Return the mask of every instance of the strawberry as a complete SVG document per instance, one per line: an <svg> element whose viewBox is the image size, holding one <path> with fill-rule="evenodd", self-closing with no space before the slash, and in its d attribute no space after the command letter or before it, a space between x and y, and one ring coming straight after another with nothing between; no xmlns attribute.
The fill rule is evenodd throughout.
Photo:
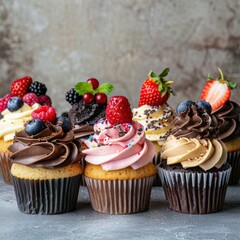
<svg viewBox="0 0 240 240"><path fill-rule="evenodd" d="M228 101L231 95L231 89L237 88L237 84L234 83L224 79L224 76L222 71L219 67L218 69L221 75L216 79L212 79L209 74L207 82L204 87L201 94L200 100L205 100L205 101L210 103L212 107L212 111L216 110L217 109L221 106L227 101Z"/></svg>
<svg viewBox="0 0 240 240"><path fill-rule="evenodd" d="M56 112L54 108L46 105L47 106L42 106L33 111L31 115L32 117L32 118L36 119L38 118L44 121L45 122L49 122L54 123L56 119Z"/></svg>
<svg viewBox="0 0 240 240"><path fill-rule="evenodd" d="M170 68L165 68L160 75L157 75L151 71L149 73L149 78L145 80L141 88L140 95L139 104L138 102L138 107L145 105L156 106L164 104L168 99L171 92L174 96L174 93L170 86L173 81L167 81L163 78L168 75L169 69Z"/></svg>
<svg viewBox="0 0 240 240"><path fill-rule="evenodd" d="M14 81L13 82L11 86L11 90L13 95L16 96L20 97L21 98L27 93L32 82L32 78L30 76L26 76L20 79L18 79Z"/></svg>
<svg viewBox="0 0 240 240"><path fill-rule="evenodd" d="M131 123L132 121L132 113L131 109L130 104L127 98L123 96L115 96L111 97L108 103L106 110L106 116L110 124L115 125L113 124L126 123Z"/></svg>

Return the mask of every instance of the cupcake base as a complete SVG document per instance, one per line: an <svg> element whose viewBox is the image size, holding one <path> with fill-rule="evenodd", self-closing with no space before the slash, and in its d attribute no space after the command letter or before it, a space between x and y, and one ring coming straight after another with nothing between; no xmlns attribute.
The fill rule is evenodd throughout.
<svg viewBox="0 0 240 240"><path fill-rule="evenodd" d="M171 210L178 212L192 214L204 214L216 212L220 211L223 207L225 199L228 183L230 176L231 171L231 167L229 164L225 164L225 166L222 170L218 170L211 172L196 172L180 171L165 169L161 167L157 169L159 174L160 175L168 205Z"/></svg>
<svg viewBox="0 0 240 240"><path fill-rule="evenodd" d="M139 179L127 180L98 180L85 177L85 179L89 194L92 207L95 211L110 214L127 214L140 212L147 211L149 208L150 199L152 186L155 176L151 176L153 177L148 177Z"/></svg>
<svg viewBox="0 0 240 240"><path fill-rule="evenodd" d="M0 171L1 171L4 182L8 184L12 184L11 170L12 162L8 159L10 158L10 154L8 153L0 152Z"/></svg>
<svg viewBox="0 0 240 240"><path fill-rule="evenodd" d="M76 206L78 195L81 175L76 175L78 176L67 178L54 179L48 180L33 180L23 179L12 176L14 188L15 193L18 207L21 212L28 214L56 214L69 212L73 210Z"/></svg>
<svg viewBox="0 0 240 240"><path fill-rule="evenodd" d="M232 167L232 170L229 181L229 185L234 185L238 184L240 177L240 151L236 151L234 152L228 152L227 161Z"/></svg>

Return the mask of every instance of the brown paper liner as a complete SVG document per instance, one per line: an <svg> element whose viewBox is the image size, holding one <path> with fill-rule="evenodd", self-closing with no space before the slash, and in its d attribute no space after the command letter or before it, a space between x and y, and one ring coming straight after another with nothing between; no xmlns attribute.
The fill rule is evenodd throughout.
<svg viewBox="0 0 240 240"><path fill-rule="evenodd" d="M240 177L240 151L236 151L234 152L228 152L227 161L232 167L232 169L229 181L229 185L233 185L238 184Z"/></svg>
<svg viewBox="0 0 240 240"><path fill-rule="evenodd" d="M177 212L195 214L205 214L220 211L223 207L225 199L226 192L231 171L231 167L228 163L226 170L210 173L211 172L201 173L187 172L183 172L171 170L166 170L162 168L158 168L158 172L160 175L168 205L170 209Z"/></svg>
<svg viewBox="0 0 240 240"><path fill-rule="evenodd" d="M69 212L73 210L76 206L78 195L81 175L76 176L68 178L64 178L48 180L33 180L23 179L12 176L14 189L16 197L18 207L21 212L28 214L56 214Z"/></svg>
<svg viewBox="0 0 240 240"><path fill-rule="evenodd" d="M0 168L1 172L4 182L8 184L12 184L11 173L11 169L12 163L9 158L10 158L10 154L8 153L6 153L0 152Z"/></svg>
<svg viewBox="0 0 240 240"><path fill-rule="evenodd" d="M147 211L149 207L152 185L155 176L144 178L139 179L127 180L100 180L92 179L85 177L86 184L88 189L91 204L93 209L96 211L109 214L127 214L140 212Z"/></svg>
<svg viewBox="0 0 240 240"><path fill-rule="evenodd" d="M156 152L154 157L152 161L154 165L158 167L160 165L161 161L161 156L160 152ZM155 178L153 182L153 186L162 186L160 178L158 174L155 176Z"/></svg>

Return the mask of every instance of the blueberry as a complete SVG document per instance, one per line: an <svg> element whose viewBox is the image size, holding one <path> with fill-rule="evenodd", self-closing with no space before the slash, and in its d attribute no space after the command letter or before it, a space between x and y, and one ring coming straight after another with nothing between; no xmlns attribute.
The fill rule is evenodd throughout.
<svg viewBox="0 0 240 240"><path fill-rule="evenodd" d="M66 132L67 132L72 129L72 126L70 121L69 118L68 118L64 116L61 116L57 118L56 121L56 125L60 126L61 128L62 126L63 131Z"/></svg>
<svg viewBox="0 0 240 240"><path fill-rule="evenodd" d="M29 136L38 134L39 133L46 128L46 126L44 122L40 119L32 119L28 121L25 127L25 131Z"/></svg>
<svg viewBox="0 0 240 240"><path fill-rule="evenodd" d="M22 107L24 103L22 99L18 97L13 97L11 98L10 98L7 104L7 107L9 111L13 112L18 110Z"/></svg>
<svg viewBox="0 0 240 240"><path fill-rule="evenodd" d="M207 113L211 113L212 112L212 108L209 102L207 102L203 100L198 100L196 103L196 104L198 107L203 109L206 110Z"/></svg>
<svg viewBox="0 0 240 240"><path fill-rule="evenodd" d="M190 100L186 100L182 102L177 106L176 110L177 114L182 113L180 112L185 112L189 106L190 108L191 106L194 102Z"/></svg>

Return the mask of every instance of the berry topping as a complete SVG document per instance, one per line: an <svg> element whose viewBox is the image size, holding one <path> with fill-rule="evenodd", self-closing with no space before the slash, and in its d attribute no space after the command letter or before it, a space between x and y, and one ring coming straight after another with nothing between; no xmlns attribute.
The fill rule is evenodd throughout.
<svg viewBox="0 0 240 240"><path fill-rule="evenodd" d="M4 111L7 107L7 104L11 97L12 98L14 95L11 93L10 93L6 95L2 98L0 98L0 112Z"/></svg>
<svg viewBox="0 0 240 240"><path fill-rule="evenodd" d="M98 88L99 84L99 81L98 80L94 78L91 78L86 81L91 84L93 89L94 89L94 90Z"/></svg>
<svg viewBox="0 0 240 240"><path fill-rule="evenodd" d="M93 102L94 98L94 95L91 93L87 93L83 95L83 99L85 102L86 103L91 104L89 103Z"/></svg>
<svg viewBox="0 0 240 240"><path fill-rule="evenodd" d="M72 89L68 91L65 95L65 98L67 102L68 102L72 105L80 101L81 99L81 97L74 89L73 87Z"/></svg>
<svg viewBox="0 0 240 240"><path fill-rule="evenodd" d="M62 126L63 131L66 132L67 132L72 129L71 123L69 119L67 117L61 116L57 118L56 121L56 125L60 126L61 128Z"/></svg>
<svg viewBox="0 0 240 240"><path fill-rule="evenodd" d="M105 104L107 101L107 95L104 93L98 93L97 95L96 93L95 99L96 103L101 104Z"/></svg>
<svg viewBox="0 0 240 240"><path fill-rule="evenodd" d="M46 85L37 81L36 81L32 83L29 88L29 92L35 93L37 96L44 95L46 94L47 90L46 86L44 86Z"/></svg>
<svg viewBox="0 0 240 240"><path fill-rule="evenodd" d="M36 103L39 103L39 99L37 95L34 93L27 93L27 94L23 96L23 102L29 105L30 106L31 106Z"/></svg>
<svg viewBox="0 0 240 240"><path fill-rule="evenodd" d="M206 110L207 113L211 113L212 112L212 108L210 104L210 103L207 102L203 100L199 100L195 102L198 107L203 109Z"/></svg>
<svg viewBox="0 0 240 240"><path fill-rule="evenodd" d="M221 76L216 79L212 79L210 75L209 74L207 82L205 85L202 91L200 99L203 100L204 100L210 103L212 107L212 111L216 110L217 109L221 106L227 101L229 100L231 93L231 89L233 89L237 87L237 84L234 83L224 79L224 76L222 70L219 68L218 68L220 75Z"/></svg>
<svg viewBox="0 0 240 240"><path fill-rule="evenodd" d="M29 120L25 126L25 132L30 136L35 135L39 133L46 128L46 126L44 122L40 119L32 119L30 120Z"/></svg>
<svg viewBox="0 0 240 240"><path fill-rule="evenodd" d="M174 96L174 93L170 86L173 81L167 81L163 78L168 75L169 69L170 68L165 68L160 75L157 75L151 71L150 70L149 77L149 78L145 80L141 88L140 95L140 97L138 105L139 107L143 105L157 106L160 105L164 104L168 99L171 92Z"/></svg>
<svg viewBox="0 0 240 240"><path fill-rule="evenodd" d="M7 104L7 107L9 111L13 112L18 110L22 107L24 103L22 99L18 97L13 97L11 98L10 98Z"/></svg>
<svg viewBox="0 0 240 240"><path fill-rule="evenodd" d="M194 104L194 102L190 100L186 100L182 102L177 106L176 110L177 114L182 113L180 112L184 112L193 105L191 104Z"/></svg>
<svg viewBox="0 0 240 240"><path fill-rule="evenodd" d="M132 121L132 113L131 109L130 104L127 98L123 96L114 96L110 98L110 99L106 109L106 116L110 124L115 125L113 124L126 123L131 123Z"/></svg>
<svg viewBox="0 0 240 240"><path fill-rule="evenodd" d="M36 119L37 118L38 118L44 121L45 122L49 122L54 123L56 119L56 112L54 108L49 106L42 106L38 108L32 112L31 116Z"/></svg>
<svg viewBox="0 0 240 240"><path fill-rule="evenodd" d="M52 102L49 96L45 95L41 95L38 97L39 103L40 105L45 106L43 105L51 106L52 104Z"/></svg>
<svg viewBox="0 0 240 240"><path fill-rule="evenodd" d="M32 82L32 78L30 76L26 76L20 79L18 79L14 81L13 82L11 86L11 91L13 95L21 98L27 93Z"/></svg>

